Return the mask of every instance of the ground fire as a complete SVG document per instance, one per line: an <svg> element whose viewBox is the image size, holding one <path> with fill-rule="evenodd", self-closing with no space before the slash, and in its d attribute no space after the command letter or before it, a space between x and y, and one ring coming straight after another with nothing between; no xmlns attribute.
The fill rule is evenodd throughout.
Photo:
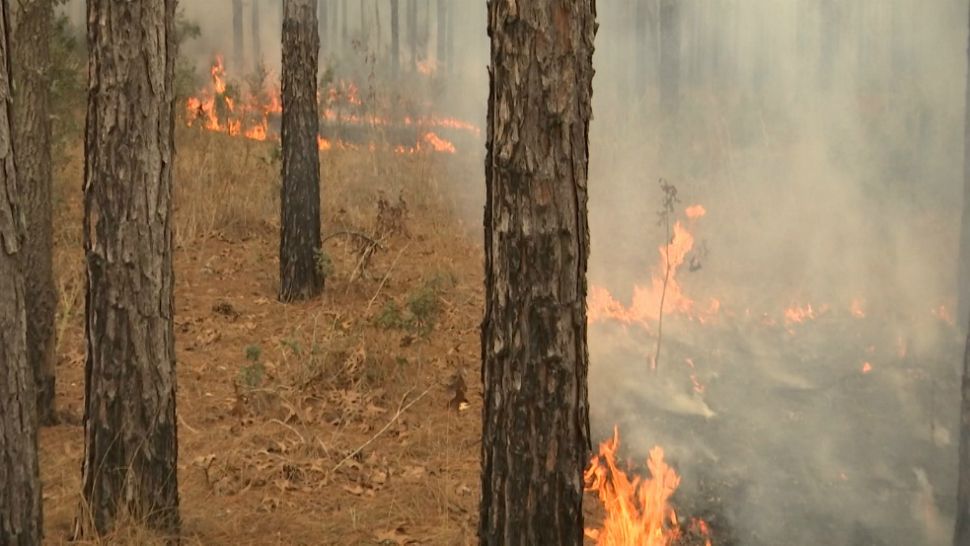
<svg viewBox="0 0 970 546"><path fill-rule="evenodd" d="M418 117L406 115L396 116L374 113L374 108L364 103L357 85L350 81L340 80L320 91L321 100L320 133L317 144L322 152L334 149L373 150L381 146L402 154L425 152L453 154L458 150L454 138L479 138L481 129L472 124L456 118L432 115ZM188 126L259 141L278 140L282 107L279 86L262 82L262 89L242 89L227 76L223 57L217 54L209 70L210 81L196 94L185 101L185 119Z"/></svg>

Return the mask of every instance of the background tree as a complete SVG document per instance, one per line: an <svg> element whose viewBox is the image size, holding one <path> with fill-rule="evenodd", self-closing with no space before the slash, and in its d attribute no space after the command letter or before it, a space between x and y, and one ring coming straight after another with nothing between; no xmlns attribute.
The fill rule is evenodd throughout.
<svg viewBox="0 0 970 546"><path fill-rule="evenodd" d="M53 271L50 85L50 46L53 12L52 0L18 0L15 6L11 45L13 49L13 75L16 89L14 115L14 135L17 172L23 203L27 235L25 250L26 275L27 335L28 360L36 378L38 418L42 426L55 422L55 319L57 304L57 291Z"/></svg>
<svg viewBox="0 0 970 546"><path fill-rule="evenodd" d="M406 17L408 44L408 53L410 60L410 66L409 70L414 70L418 60L418 33L417 0L407 0L406 5Z"/></svg>
<svg viewBox="0 0 970 546"><path fill-rule="evenodd" d="M659 77L661 97L660 102L662 112L672 117L676 116L679 107L680 79L681 68L680 63L681 35L681 27L679 15L679 0L660 0L660 48Z"/></svg>
<svg viewBox="0 0 970 546"><path fill-rule="evenodd" d="M390 10L391 54L391 66L392 76L397 77L400 71L400 8L400 0L390 0Z"/></svg>
<svg viewBox="0 0 970 546"><path fill-rule="evenodd" d="M176 379L173 322L173 292L171 202L175 112L174 71L176 57L175 0L88 0L89 90L85 144L84 241L87 268L86 331L85 451L83 463L83 504L75 535L108 532L119 519L132 519L174 536L179 530L177 470Z"/></svg>
<svg viewBox="0 0 970 546"><path fill-rule="evenodd" d="M263 60L261 45L261 32L260 17L259 2L256 0L251 0L251 35L253 51L253 63L255 68L262 64Z"/></svg>
<svg viewBox="0 0 970 546"><path fill-rule="evenodd" d="M319 126L316 97L319 42L314 3L310 0L284 0L284 20L282 38L282 99L283 113L282 124L283 180L281 195L282 209L280 257L280 300L285 302L315 297L324 288L324 278L318 265L318 255L321 243L320 210L320 177L318 144Z"/></svg>
<svg viewBox="0 0 970 546"><path fill-rule="evenodd" d="M8 44L12 43L9 34L10 9L7 0L0 0L0 485L0 544L16 546L30 546L42 544L42 511L37 446L37 412L34 376L28 364L26 341L26 309L24 271L25 237L22 208L19 199L19 187L14 166L11 70Z"/></svg>
<svg viewBox="0 0 970 546"><path fill-rule="evenodd" d="M446 27L448 5L446 0L436 0L436 59L439 70L444 71L447 63L446 54L446 39L447 25Z"/></svg>
<svg viewBox="0 0 970 546"><path fill-rule="evenodd" d="M243 9L242 0L232 0L233 48L233 63L236 70L241 72L245 69L244 50L243 21Z"/></svg>
<svg viewBox="0 0 970 546"><path fill-rule="evenodd" d="M588 131L591 114L593 40L596 28L594 0L527 0L516 3L489 1L489 34L491 38L491 69L486 170L485 249L486 307L482 330L483 384L482 490L479 535L482 544L538 544L579 545L583 543L583 473L590 445L587 398L586 277L589 243L587 216Z"/></svg>
<svg viewBox="0 0 970 546"><path fill-rule="evenodd" d="M963 332L967 337L961 381L960 439L959 448L956 521L953 546L970 546L970 325L968 327L970 299L970 232L970 175L970 71L968 69L965 97L964 163L964 194L958 265L958 308L957 323L967 329ZM968 38L967 65L970 70L970 37Z"/></svg>

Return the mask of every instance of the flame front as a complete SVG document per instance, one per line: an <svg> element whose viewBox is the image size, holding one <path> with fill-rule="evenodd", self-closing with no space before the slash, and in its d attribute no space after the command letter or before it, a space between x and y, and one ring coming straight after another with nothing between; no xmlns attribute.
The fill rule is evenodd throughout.
<svg viewBox="0 0 970 546"><path fill-rule="evenodd" d="M600 445L598 455L593 457L585 473L586 490L596 492L606 511L606 515L601 529L586 529L586 535L595 540L598 546L666 546L672 544L683 535L676 514L669 501L680 483L680 477L664 460L664 453L661 447L654 447L650 452L646 465L650 473L650 478L630 477L617 466L616 455L619 444L619 430L615 427L613 437ZM707 526L700 520L694 521L701 521L699 527L707 536ZM712 543L707 539L708 546Z"/></svg>

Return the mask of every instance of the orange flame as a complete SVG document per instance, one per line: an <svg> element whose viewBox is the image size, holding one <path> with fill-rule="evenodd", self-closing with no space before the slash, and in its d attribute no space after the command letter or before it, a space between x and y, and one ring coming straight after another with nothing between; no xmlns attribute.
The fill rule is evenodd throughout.
<svg viewBox="0 0 970 546"><path fill-rule="evenodd" d="M859 298L855 298L851 301L850 308L850 312L854 318L865 318L866 314L865 313L863 300Z"/></svg>
<svg viewBox="0 0 970 546"><path fill-rule="evenodd" d="M592 458L585 474L586 490L596 492L606 511L606 515L601 529L586 529L586 535L595 540L598 546L668 546L682 536L676 513L668 501L680 484L680 477L664 460L664 453L661 447L654 447L650 452L647 464L651 478L630 477L617 466L616 455L619 444L618 428L614 428L613 437L600 445L598 454ZM692 525L707 534L707 525L696 521Z"/></svg>
<svg viewBox="0 0 970 546"><path fill-rule="evenodd" d="M862 371L863 374L866 374L872 371L873 367L871 363L867 361L863 362Z"/></svg>
<svg viewBox="0 0 970 546"><path fill-rule="evenodd" d="M610 319L629 324L638 324L645 327L650 323L658 320L661 312L661 296L664 300L663 312L694 315L695 302L684 294L677 276L678 271L685 262L694 245L694 236L679 219L673 226L673 235L669 244L659 246L660 263L652 275L649 285L634 285L630 307L625 306L614 298L606 288L595 286L590 287L587 299L587 309L588 319L591 323ZM707 212L702 205L692 205L685 210L686 216L691 219L701 218ZM716 315L720 308L720 302L712 298L704 314Z"/></svg>

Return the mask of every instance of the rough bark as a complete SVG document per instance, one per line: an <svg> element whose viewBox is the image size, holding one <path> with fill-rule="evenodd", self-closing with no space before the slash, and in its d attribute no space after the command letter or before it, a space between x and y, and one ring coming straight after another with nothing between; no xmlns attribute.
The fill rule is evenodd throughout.
<svg viewBox="0 0 970 546"><path fill-rule="evenodd" d="M681 68L681 29L678 0L660 0L660 50L659 75L661 95L660 102L662 112L666 116L674 117L679 109L679 104Z"/></svg>
<svg viewBox="0 0 970 546"><path fill-rule="evenodd" d="M20 190L14 165L12 102L9 8L7 0L0 0L0 485L0 544L15 546L38 546L42 539L42 510L37 448L37 414L34 376L28 362L26 335L26 303L24 274L25 244L24 212L20 200Z"/></svg>
<svg viewBox="0 0 970 546"><path fill-rule="evenodd" d="M391 67L392 75L396 77L400 71L400 25L399 18L400 4L399 0L390 0L390 6L391 12L390 16L391 34Z"/></svg>
<svg viewBox="0 0 970 546"><path fill-rule="evenodd" d="M14 131L17 172L26 223L27 238L25 247L26 283L28 359L36 380L38 419L41 425L53 424L55 419L55 318L58 298L53 269L51 139L50 96L50 55L49 40L53 15L52 0L18 0L13 23L13 73L15 85Z"/></svg>
<svg viewBox="0 0 970 546"><path fill-rule="evenodd" d="M961 227L958 254L957 287L957 323L964 327L970 317L970 38L968 38L966 87L965 94L964 164L963 169L963 203L961 219ZM970 20L967 25L970 27Z"/></svg>
<svg viewBox="0 0 970 546"><path fill-rule="evenodd" d="M312 0L284 0L282 95L283 116L282 122L283 176L281 195L280 300L284 302L309 299L319 294L324 286L324 279L319 267L317 257L321 243L320 208L320 177L318 144L319 122L316 99L319 40L314 6Z"/></svg>
<svg viewBox="0 0 970 546"><path fill-rule="evenodd" d="M233 48L233 64L235 69L240 72L245 71L244 47L243 24L243 9L242 0L232 0Z"/></svg>
<svg viewBox="0 0 970 546"><path fill-rule="evenodd" d="M253 61L255 66L261 65L263 61L263 57L261 43L261 38L260 17L259 4L257 0L251 0L251 33L253 52Z"/></svg>
<svg viewBox="0 0 970 546"><path fill-rule="evenodd" d="M596 31L595 0L523 0L516 3L492 0L488 3L491 59L486 170L487 194L485 213L485 313L482 329L482 380L484 386L481 497L479 537L483 545L583 544L583 473L590 447L587 394L586 275L589 247L587 214L588 131L591 114L593 39Z"/></svg>
<svg viewBox="0 0 970 546"><path fill-rule="evenodd" d="M957 504L955 529L953 542L953 546L970 546L970 335L968 333L964 357L961 385L960 431Z"/></svg>
<svg viewBox="0 0 970 546"><path fill-rule="evenodd" d="M176 48L174 21L176 0L88 0L89 89L85 143L84 240L87 275L86 309L85 428L82 492L84 499L74 535L106 534L120 522L134 520L173 538L179 531L177 468L176 377L173 323L173 285L171 204L175 99L173 82Z"/></svg>

